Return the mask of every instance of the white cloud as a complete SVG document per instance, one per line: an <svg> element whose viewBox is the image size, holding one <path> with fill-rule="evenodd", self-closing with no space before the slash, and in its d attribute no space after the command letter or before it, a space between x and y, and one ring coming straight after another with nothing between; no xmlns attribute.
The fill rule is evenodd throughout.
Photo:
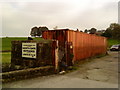
<svg viewBox="0 0 120 90"><path fill-rule="evenodd" d="M18 1L14 2L8 2L6 1L3 5L3 22L2 20L3 28L3 36L28 36L31 28L34 26L39 26L44 25L51 29L56 26L57 26L60 28L66 28L64 27L73 28L78 28L84 30L85 28L89 28L94 27L99 29L103 29L107 28L109 24L113 22L117 22L117 1L119 0L39 0L37 3L37 0L31 0L28 2L27 0L23 1L16 0Z"/></svg>

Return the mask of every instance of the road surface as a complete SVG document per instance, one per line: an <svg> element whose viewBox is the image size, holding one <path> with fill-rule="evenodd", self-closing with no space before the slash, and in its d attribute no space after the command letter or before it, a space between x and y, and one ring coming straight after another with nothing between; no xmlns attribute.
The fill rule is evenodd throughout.
<svg viewBox="0 0 120 90"><path fill-rule="evenodd" d="M56 75L44 76L30 79L18 81L7 83L2 86L4 88L118 88L118 52L107 52L110 54L104 57L88 60L85 62L79 65L79 69L72 72L61 75Z"/></svg>

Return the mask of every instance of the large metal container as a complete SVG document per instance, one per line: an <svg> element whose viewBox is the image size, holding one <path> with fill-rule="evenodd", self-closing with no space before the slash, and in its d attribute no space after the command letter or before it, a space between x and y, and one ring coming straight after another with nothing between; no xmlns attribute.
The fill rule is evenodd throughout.
<svg viewBox="0 0 120 90"><path fill-rule="evenodd" d="M52 30L46 31L42 33L42 37L45 39L52 39L60 41L68 42L72 42L73 46L73 52L74 56L73 61L75 61L83 59L94 56L99 54L103 54L106 53L107 49L107 39L104 37L99 36L91 34L87 34L82 32L70 30L68 29L59 29L57 30Z"/></svg>

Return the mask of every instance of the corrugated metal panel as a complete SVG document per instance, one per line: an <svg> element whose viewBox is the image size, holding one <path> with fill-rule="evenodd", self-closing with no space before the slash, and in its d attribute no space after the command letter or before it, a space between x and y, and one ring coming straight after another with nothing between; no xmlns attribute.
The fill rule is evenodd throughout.
<svg viewBox="0 0 120 90"><path fill-rule="evenodd" d="M42 36L44 37L42 38L49 39L54 39L59 41L63 41L72 42L73 44L73 49L74 59L73 59L74 61L87 58L93 56L94 56L98 54L106 53L107 47L107 41L105 37L98 36L94 35L88 34L81 32L70 30L62 29L64 30L55 30L47 31L43 32Z"/></svg>
<svg viewBox="0 0 120 90"><path fill-rule="evenodd" d="M85 59L86 58L97 55L98 54L106 53L107 47L107 41L105 37L98 36L84 33L82 32L73 31L69 30L67 34L68 34L68 40L66 41L71 42L73 43L73 47L74 59L75 60Z"/></svg>

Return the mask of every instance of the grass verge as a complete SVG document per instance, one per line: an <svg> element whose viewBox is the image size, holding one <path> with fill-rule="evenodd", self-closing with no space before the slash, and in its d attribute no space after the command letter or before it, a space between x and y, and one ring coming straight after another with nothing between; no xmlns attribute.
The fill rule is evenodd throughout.
<svg viewBox="0 0 120 90"><path fill-rule="evenodd" d="M111 46L116 44L120 44L120 40L110 39L108 39L108 47L112 47Z"/></svg>
<svg viewBox="0 0 120 90"><path fill-rule="evenodd" d="M2 51L7 50L11 50L11 41L17 40L24 41L22 40L27 40L27 37L4 37L6 38L1 38L2 40L2 44L0 44L0 47L2 47ZM45 40L43 38L37 37L35 38L32 39L34 40Z"/></svg>
<svg viewBox="0 0 120 90"><path fill-rule="evenodd" d="M4 64L11 63L11 52L3 52L5 53L0 53L0 56L2 56L2 61L1 59L2 63L1 61L0 63Z"/></svg>

